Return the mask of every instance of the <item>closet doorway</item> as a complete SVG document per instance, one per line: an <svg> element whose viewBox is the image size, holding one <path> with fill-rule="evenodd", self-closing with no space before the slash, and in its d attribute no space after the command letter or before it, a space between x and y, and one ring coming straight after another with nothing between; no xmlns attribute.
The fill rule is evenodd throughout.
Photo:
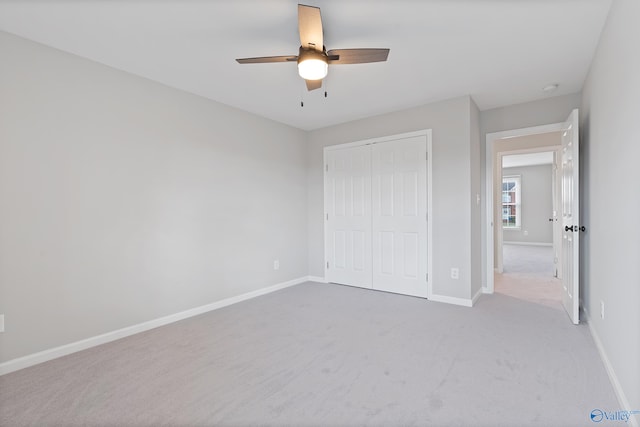
<svg viewBox="0 0 640 427"><path fill-rule="evenodd" d="M431 284L429 271L431 267L431 165L430 161L431 141L431 130L326 147L324 152L325 176L325 278L329 282L427 298L430 296Z"/></svg>

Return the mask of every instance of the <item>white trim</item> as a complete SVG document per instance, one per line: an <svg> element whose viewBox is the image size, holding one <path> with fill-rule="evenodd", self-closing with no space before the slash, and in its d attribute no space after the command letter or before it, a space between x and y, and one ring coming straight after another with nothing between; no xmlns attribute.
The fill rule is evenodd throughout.
<svg viewBox="0 0 640 427"><path fill-rule="evenodd" d="M427 219L428 217L427 226L427 298L431 298L433 291L433 279L434 275L433 270L433 200L433 161L432 138L432 129L426 130L427 140Z"/></svg>
<svg viewBox="0 0 640 427"><path fill-rule="evenodd" d="M433 163L432 140L432 128L422 130L375 138L335 145L327 146L323 148L323 218L326 213L327 200L328 196L327 187L327 152L337 150L361 146L422 136L426 136L427 148L427 216L428 220L427 225L427 294L426 299L432 299L433 279L433 181L433 176L432 167ZM329 258L329 238L327 228L327 221L323 219L323 228L324 253L323 268L325 273L324 284L329 282L325 279L328 275L327 269L327 265Z"/></svg>
<svg viewBox="0 0 640 427"><path fill-rule="evenodd" d="M472 306L476 304L481 295L484 293L482 288L480 288L473 297L471 301L472 305Z"/></svg>
<svg viewBox="0 0 640 427"><path fill-rule="evenodd" d="M493 151L495 142L502 139L554 132L564 130L564 122L545 125L495 132L486 134L485 155L485 179L486 221L484 225L486 238L486 275L483 292L490 294L494 292L494 207L495 202L493 192L494 181L493 178ZM530 150L526 149L522 152Z"/></svg>
<svg viewBox="0 0 640 427"><path fill-rule="evenodd" d="M521 230L522 218L522 206L521 208L522 200L522 174L507 175L501 174L502 190L500 202L502 209L501 220L504 221L504 206L505 202L503 198L504 194L504 186L505 180L515 182L516 187L515 194L516 192L515 203L514 203L516 210L516 224L513 226L508 226L502 225L502 230L513 230L517 231ZM501 263L499 263L499 270L501 270ZM500 157L502 158L502 154Z"/></svg>
<svg viewBox="0 0 640 427"><path fill-rule="evenodd" d="M624 392L612 365L607 355L603 345L594 327L589 314L586 310L583 310L585 320L596 346L615 393L619 404L622 410L630 411L633 410L637 410L640 408L631 408L628 400ZM635 427L640 427L640 421L638 416L636 415L630 417L628 425Z"/></svg>
<svg viewBox="0 0 640 427"><path fill-rule="evenodd" d="M325 155L327 151L337 150L378 143L383 142L392 141L402 139L412 138L418 136L423 136L427 135L430 141L432 129L426 129L422 130L381 137L379 137L363 140L340 144L327 146L323 148Z"/></svg>
<svg viewBox="0 0 640 427"><path fill-rule="evenodd" d="M526 246L539 246L552 247L554 243L536 242L529 242L509 241L503 241L503 244L515 245Z"/></svg>
<svg viewBox="0 0 640 427"><path fill-rule="evenodd" d="M461 298L441 295L432 294L429 300L436 302L440 302L445 303L462 306L468 307L472 307L474 302L472 299Z"/></svg>
<svg viewBox="0 0 640 427"><path fill-rule="evenodd" d="M0 363L0 376L41 363L119 339L195 316L260 296L311 280L309 276L299 278L277 284L194 308L134 325L53 348Z"/></svg>
<svg viewBox="0 0 640 427"><path fill-rule="evenodd" d="M494 172L493 167L494 155L493 140L491 141L488 133L486 139L486 168L485 172L486 182L486 202L487 216L486 220L488 225L486 233L487 247L487 269L486 287L492 294L494 289L494 273L496 270L495 266L494 235L494 226L501 227L502 222L494 224L495 217L494 212L495 203L494 196Z"/></svg>
<svg viewBox="0 0 640 427"><path fill-rule="evenodd" d="M321 283L328 283L326 279L324 277L316 276L308 276L307 279L309 281Z"/></svg>

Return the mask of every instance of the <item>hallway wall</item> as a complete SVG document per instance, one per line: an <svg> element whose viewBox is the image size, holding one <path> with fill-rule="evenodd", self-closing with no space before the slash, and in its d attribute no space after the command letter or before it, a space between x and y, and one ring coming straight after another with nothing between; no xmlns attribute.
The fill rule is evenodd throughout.
<svg viewBox="0 0 640 427"><path fill-rule="evenodd" d="M640 2L636 0L615 0L613 4L584 87L581 127L581 199L582 225L586 226L586 233L582 234L581 277L584 310L624 394L621 398L630 410L640 410L640 261L640 223L636 219L640 210L640 168L638 164L640 157L640 56L637 52L640 38ZM605 318L600 317L600 304L605 303ZM636 425L640 425L640 415L636 415Z"/></svg>

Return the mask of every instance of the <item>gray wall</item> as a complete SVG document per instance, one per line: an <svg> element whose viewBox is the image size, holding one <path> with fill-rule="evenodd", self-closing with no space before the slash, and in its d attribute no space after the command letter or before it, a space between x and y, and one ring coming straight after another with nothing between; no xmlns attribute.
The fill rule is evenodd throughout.
<svg viewBox="0 0 640 427"><path fill-rule="evenodd" d="M0 362L100 334L307 275L306 149L304 132L62 52L0 32L0 302L0 313L6 314L6 331L0 335ZM272 270L273 259L280 259L280 271Z"/></svg>
<svg viewBox="0 0 640 427"><path fill-rule="evenodd" d="M579 93L546 98L540 100L493 109L482 111L480 115L481 140L484 151L484 146L486 133L544 125L554 123L564 122L574 108L580 108L581 94Z"/></svg>
<svg viewBox="0 0 640 427"><path fill-rule="evenodd" d="M552 185L552 176L553 170L551 165L537 165L534 166L503 168L503 176L516 175L521 177L521 228L517 230L503 229L503 239L505 243L512 242L553 244L553 223L549 221L553 214Z"/></svg>
<svg viewBox="0 0 640 427"><path fill-rule="evenodd" d="M581 145L582 224L587 227L587 232L582 234L582 247L581 271L584 309L587 313L629 402L629 409L640 410L640 224L637 220L640 209L640 168L638 164L640 157L640 58L638 54L640 3L636 0L615 0L613 4L584 87L582 108ZM605 302L605 319L600 318L600 301Z"/></svg>
<svg viewBox="0 0 640 427"><path fill-rule="evenodd" d="M471 295L472 281L480 281L479 276L472 276L471 265L471 177L470 145L471 125L470 121L471 99L466 96L415 108L356 121L309 132L308 137L308 173L309 275L324 276L323 209L323 147L333 145L425 129L433 129L433 274L434 294L469 299ZM460 280L450 279L450 267L460 268Z"/></svg>

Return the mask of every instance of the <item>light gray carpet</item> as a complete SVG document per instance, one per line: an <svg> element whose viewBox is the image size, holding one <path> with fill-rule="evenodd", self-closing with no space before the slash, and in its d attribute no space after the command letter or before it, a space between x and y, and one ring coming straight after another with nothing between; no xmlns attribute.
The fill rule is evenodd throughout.
<svg viewBox="0 0 640 427"><path fill-rule="evenodd" d="M562 306L562 284L560 280L553 277L534 275L529 275L522 273L506 273L502 274L496 273L494 279L494 288L495 292L526 301L547 306L559 310L565 310Z"/></svg>
<svg viewBox="0 0 640 427"><path fill-rule="evenodd" d="M560 310L564 310L562 306L562 284L560 280L554 277L555 273L555 267L553 263L553 247L517 245L504 244L503 249L503 274L496 273L494 279L495 292L538 304L542 304Z"/></svg>
<svg viewBox="0 0 640 427"><path fill-rule="evenodd" d="M551 277L555 276L555 269L553 261L553 248L549 246L517 245L503 244L503 269L504 273L523 273L531 275L539 275Z"/></svg>
<svg viewBox="0 0 640 427"><path fill-rule="evenodd" d="M0 424L4 426L43 425L159 426L164 425L280 425L303 426L357 425L580 426L590 425L589 412L595 408L614 410L619 407L586 325L572 326L564 312L502 295L483 296L474 308L458 307L415 298L336 285L307 283L0 377Z"/></svg>

